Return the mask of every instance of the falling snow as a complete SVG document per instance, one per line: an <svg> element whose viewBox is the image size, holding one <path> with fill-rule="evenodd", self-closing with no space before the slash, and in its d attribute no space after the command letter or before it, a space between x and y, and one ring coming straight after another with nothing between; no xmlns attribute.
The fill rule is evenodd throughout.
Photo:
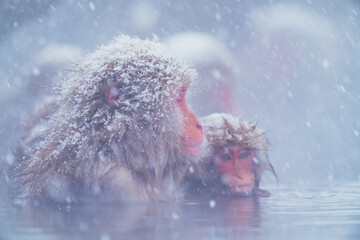
<svg viewBox="0 0 360 240"><path fill-rule="evenodd" d="M196 69L199 74L198 83L187 97L189 104L200 118L215 113L225 113L240 117L244 128L255 126L265 130L269 146L269 158L277 171L280 181L279 188L271 186L275 181L265 174L261 182L273 189L273 196L268 199L232 199L225 201L212 197L196 202L180 202L170 206L166 204L105 206L73 206L73 198L64 192L65 206L47 207L7 204L3 185L0 186L0 238L19 239L81 238L107 240L120 238L173 239L288 239L358 239L360 222L356 217L359 209L360 151L360 87L359 83L360 49L360 5L359 1L295 0L244 1L199 1L185 0L163 1L110 1L86 0L81 2L71 0L67 1L5 1L1 6L0 43L0 169L1 185L10 178L3 170L14 164L15 158L13 151L19 140L31 151L31 145L39 140L56 124L60 130L74 128L69 137L59 143L59 148L72 144L76 145L86 141L81 134L85 126L60 124L54 119L45 118L33 125L28 138L21 138L21 133L29 127L27 123L33 112L42 112L47 104L54 111L61 108L57 119L77 118L86 110L78 106L81 101L92 103L84 95L96 93L97 83L96 73L102 74L108 62L115 59L122 61L131 56L123 53L114 37L121 35L150 39L166 44L169 48L153 53L157 55L166 55L171 52ZM208 125L221 126L224 122L220 114L204 120L204 128L209 133ZM57 174L50 179L53 194L57 194L64 182ZM136 99L148 103L157 97L148 92ZM88 65L93 71L83 78L76 73ZM138 111L139 106L125 99L126 110ZM159 64L166 74L179 67ZM101 186L95 184L90 190L92 194L101 195ZM70 97L70 92L76 93L67 106L58 103ZM119 127L116 123L105 128L109 132L116 131ZM59 115L66 108L72 108L71 116ZM116 114L115 119L125 121L127 114ZM93 118L109 118L100 112L94 113ZM150 110L143 117L151 120L155 114ZM225 136L224 140L232 138L231 133L217 132ZM98 157L102 163L107 161L106 155ZM192 173L196 172L191 165L187 170ZM94 49L103 50L89 55ZM82 83L90 81L86 88ZM118 93L113 89L112 93L115 97ZM98 57L106 60L97 62ZM60 93L60 99L53 95ZM136 92L136 87L128 90ZM261 158L253 161L263 162ZM244 138L241 134L235 137Z"/></svg>

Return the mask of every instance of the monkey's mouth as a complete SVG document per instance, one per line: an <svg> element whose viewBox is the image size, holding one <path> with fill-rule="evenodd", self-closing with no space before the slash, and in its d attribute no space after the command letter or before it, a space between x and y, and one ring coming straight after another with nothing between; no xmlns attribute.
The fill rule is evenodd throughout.
<svg viewBox="0 0 360 240"><path fill-rule="evenodd" d="M187 155L194 156L200 156L202 152L202 145L200 144L198 145L183 145L183 152L187 154Z"/></svg>
<svg viewBox="0 0 360 240"><path fill-rule="evenodd" d="M251 196L254 189L254 185L252 184L240 184L242 185L231 186L229 189L230 193L235 194L233 195L247 196Z"/></svg>

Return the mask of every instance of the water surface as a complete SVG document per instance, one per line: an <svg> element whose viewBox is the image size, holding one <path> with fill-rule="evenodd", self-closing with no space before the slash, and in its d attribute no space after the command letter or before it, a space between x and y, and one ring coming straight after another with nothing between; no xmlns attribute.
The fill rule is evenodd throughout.
<svg viewBox="0 0 360 240"><path fill-rule="evenodd" d="M122 239L211 239L317 239L360 239L360 182L336 182L329 185L321 185L309 187L296 188L288 186L282 186L278 189L272 189L273 196L269 198L254 199L250 198L221 198L215 199L209 198L193 199L178 203L124 204L108 205L83 205L31 206L11 202L3 197L0 201L0 239L97 239L101 240Z"/></svg>

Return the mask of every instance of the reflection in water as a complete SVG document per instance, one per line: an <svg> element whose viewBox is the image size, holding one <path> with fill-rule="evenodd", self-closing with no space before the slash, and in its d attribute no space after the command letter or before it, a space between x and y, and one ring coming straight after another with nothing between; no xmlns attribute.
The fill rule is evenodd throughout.
<svg viewBox="0 0 360 240"><path fill-rule="evenodd" d="M315 187L308 189L295 190L291 188L284 188L276 193L270 198L263 199L243 198L221 198L213 199L204 197L200 199L193 199L178 203L136 203L99 205L95 204L85 205L53 205L31 206L24 204L15 204L2 197L0 201L0 239L98 239L102 240L123 239L179 239L183 240L216 239L316 239L344 239L359 239L360 233L360 204L358 200L360 195L360 183L342 185L338 187L331 186Z"/></svg>
<svg viewBox="0 0 360 240"><path fill-rule="evenodd" d="M239 237L243 235L251 235L257 227L261 227L260 203L258 198L254 199L251 198L247 199L234 200L225 205L223 210L224 214L224 224L225 226L234 228L236 232L236 236Z"/></svg>
<svg viewBox="0 0 360 240"><path fill-rule="evenodd" d="M140 203L112 205L48 205L42 206L12 205L10 214L12 218L4 229L5 233L17 239L30 239L39 238L54 239L71 238L81 236L87 239L118 239L121 235L121 239L165 239L170 236L175 239L202 239L215 238L220 236L231 237L250 236L253 232L253 228L260 225L259 199L246 198L248 199L227 199L217 200L214 208L209 205L209 199L180 203L156 203L146 204ZM6 206L1 206L3 211Z"/></svg>

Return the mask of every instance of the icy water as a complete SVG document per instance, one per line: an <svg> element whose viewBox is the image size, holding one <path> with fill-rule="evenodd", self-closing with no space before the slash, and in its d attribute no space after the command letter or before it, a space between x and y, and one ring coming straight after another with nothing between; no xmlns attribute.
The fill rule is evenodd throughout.
<svg viewBox="0 0 360 240"><path fill-rule="evenodd" d="M126 204L114 205L98 205L86 206L76 205L54 206L39 206L35 207L13 204L3 198L0 202L0 239L97 239L101 240L124 239L195 239L274 239L278 240L285 239L360 239L360 182L346 183L334 182L330 185L321 185L310 187L296 188L282 186L278 189L273 189L273 196L269 198L255 199L211 199L207 198L187 201L179 203Z"/></svg>

